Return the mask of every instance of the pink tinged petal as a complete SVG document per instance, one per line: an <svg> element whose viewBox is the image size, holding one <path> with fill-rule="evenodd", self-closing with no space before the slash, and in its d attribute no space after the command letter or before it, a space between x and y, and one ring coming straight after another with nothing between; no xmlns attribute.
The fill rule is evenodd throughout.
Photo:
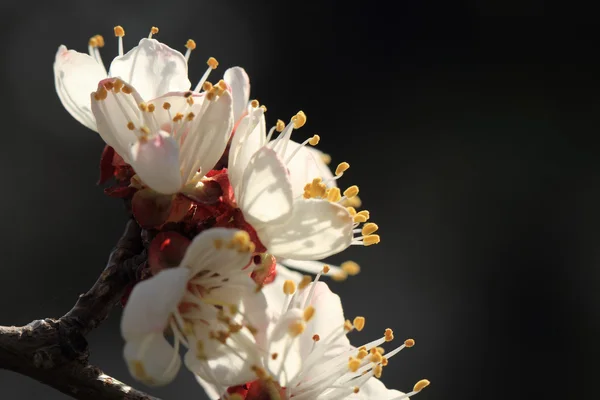
<svg viewBox="0 0 600 400"><path fill-rule="evenodd" d="M209 104L204 104L203 111L191 121L191 126L181 145L181 168L184 178L187 182L193 178L195 174L199 171L201 175L206 175L216 164L223 154L229 140L233 126L232 98L230 93L226 91L214 101L205 100Z"/></svg>
<svg viewBox="0 0 600 400"><path fill-rule="evenodd" d="M137 142L137 138L142 135L141 127L154 128L153 122L148 114L141 111L139 104L142 103L142 99L135 89L126 84L131 89L131 93L127 94L121 90L115 93L115 90L107 90L106 87L111 87L117 79L110 78L99 82L97 86L97 91L90 94L92 111L97 123L98 132L104 141L110 146L123 158L126 163L131 163L130 151L131 147Z"/></svg>
<svg viewBox="0 0 600 400"><path fill-rule="evenodd" d="M245 170L254 154L265 144L266 138L266 133L264 112L261 108L257 108L248 115L244 116L237 128L233 136L229 153L228 172L231 183L237 197L239 194L240 185Z"/></svg>
<svg viewBox="0 0 600 400"><path fill-rule="evenodd" d="M169 92L189 90L191 85L188 76L187 64L183 55L179 52L153 39L143 38L139 44L124 55L114 59L110 67L110 77L120 77L136 87L144 99L152 99Z"/></svg>
<svg viewBox="0 0 600 400"><path fill-rule="evenodd" d="M290 140L284 157L282 157L287 163L294 192L294 197L301 196L304 192L304 186L315 178L320 177L324 182L329 180L335 176L323 161L321 152L307 145L297 152L289 162L289 158L300 146L300 144ZM332 180L326 185L329 187L336 187L336 181Z"/></svg>
<svg viewBox="0 0 600 400"><path fill-rule="evenodd" d="M145 184L157 192L165 194L172 194L177 193L182 186L182 180L180 171L179 152L179 147L175 139L166 132L161 130L154 138L147 139L143 138L137 141L133 146L131 150L131 164L134 170Z"/></svg>
<svg viewBox="0 0 600 400"><path fill-rule="evenodd" d="M95 131L97 130L95 120L91 110L90 99L90 93L94 91L99 81L106 78L106 72L103 66L89 55L70 50L61 45L56 54L54 65L55 85L57 93L63 105L72 116L78 121L87 127Z"/></svg>
<svg viewBox="0 0 600 400"><path fill-rule="evenodd" d="M293 214L285 223L278 225L269 225L257 230L258 236L270 253L278 257L300 260L318 260L340 252L350 246L353 236L353 219L345 208L336 203L332 203L326 200L308 199L300 199L293 203Z"/></svg>
<svg viewBox="0 0 600 400"><path fill-rule="evenodd" d="M258 231L261 226L282 223L292 216L293 195L288 173L286 167L278 156L273 150L263 147L252 157L244 173L241 184L240 195L237 199L238 205L242 211L246 220Z"/></svg>
<svg viewBox="0 0 600 400"><path fill-rule="evenodd" d="M158 333L162 334L168 323L171 313L177 309L179 303L185 292L190 272L185 268L172 268L164 270L157 275L141 282L135 286L130 295L127 304L124 309L121 324L121 333L126 342L141 338L150 333Z"/></svg>
<svg viewBox="0 0 600 400"><path fill-rule="evenodd" d="M181 264L191 270L191 275L195 275L203 271L215 272L224 277L232 274L249 275L244 269L250 262L252 256L251 247L243 248L239 239L240 236L246 236L245 232L236 229L218 228L212 228L204 231L194 238L187 250Z"/></svg>
<svg viewBox="0 0 600 400"><path fill-rule="evenodd" d="M231 88L233 99L233 117L236 122L240 119L248 104L250 93L250 83L248 75L242 67L233 67L226 70L224 74L224 80Z"/></svg>
<svg viewBox="0 0 600 400"><path fill-rule="evenodd" d="M124 349L124 356L131 374L135 379L144 383L149 386L161 386L169 383L176 377L181 365L181 360L179 355L171 345L164 337L162 333L152 333L145 336L135 338L127 342Z"/></svg>

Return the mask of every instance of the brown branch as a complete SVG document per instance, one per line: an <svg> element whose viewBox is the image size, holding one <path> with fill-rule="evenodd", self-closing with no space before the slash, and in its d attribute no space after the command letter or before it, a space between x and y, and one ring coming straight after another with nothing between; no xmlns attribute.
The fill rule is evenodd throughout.
<svg viewBox="0 0 600 400"><path fill-rule="evenodd" d="M88 364L89 350L85 335L107 318L114 305L119 301L130 283L134 282L138 270L146 257L139 227L135 221L129 220L124 233L110 256L106 267L91 289L86 293L80 296L73 308L61 318L37 320L23 327L0 327L0 368L16 372L35 379L76 399L97 400L150 400L155 398L134 389L106 375L100 369Z"/></svg>

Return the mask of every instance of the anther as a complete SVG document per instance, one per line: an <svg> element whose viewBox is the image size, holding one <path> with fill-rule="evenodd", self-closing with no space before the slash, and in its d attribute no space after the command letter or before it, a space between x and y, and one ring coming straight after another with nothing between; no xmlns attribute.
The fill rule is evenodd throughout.
<svg viewBox="0 0 600 400"><path fill-rule="evenodd" d="M186 120L188 121L192 121L194 119L195 115L193 112L191 112L186 116Z"/></svg>
<svg viewBox="0 0 600 400"><path fill-rule="evenodd" d="M185 45L185 47L189 50L194 50L196 47L196 42L192 39L188 39Z"/></svg>
<svg viewBox="0 0 600 400"><path fill-rule="evenodd" d="M364 237L363 240L363 245L365 246L369 246L374 244L378 244L380 241L380 236L375 234L376 235L369 235Z"/></svg>
<svg viewBox="0 0 600 400"><path fill-rule="evenodd" d="M278 353L276 352L272 353L271 356L272 360L276 360L278 357Z"/></svg>
<svg viewBox="0 0 600 400"><path fill-rule="evenodd" d="M313 137L308 140L308 142L311 146L315 146L319 143L320 139L320 136L315 134Z"/></svg>
<svg viewBox="0 0 600 400"><path fill-rule="evenodd" d="M219 64L217 60L213 57L210 57L207 62L207 65L213 70L217 68Z"/></svg>
<svg viewBox="0 0 600 400"><path fill-rule="evenodd" d="M125 36L125 32L123 27L119 25L114 27L114 33L116 37L123 37Z"/></svg>
<svg viewBox="0 0 600 400"><path fill-rule="evenodd" d="M287 295L292 295L294 292L295 294L296 287L295 283L291 280L286 280L284 283L283 288L283 292Z"/></svg>
<svg viewBox="0 0 600 400"><path fill-rule="evenodd" d="M305 323L302 321L295 321L290 324L288 328L288 332L292 337L296 337L303 333L306 327Z"/></svg>
<svg viewBox="0 0 600 400"><path fill-rule="evenodd" d="M206 81L206 82L203 83L202 88L203 90L208 92L209 91L213 88L213 86L211 82Z"/></svg>
<svg viewBox="0 0 600 400"><path fill-rule="evenodd" d="M394 338L393 331L389 328L387 328L384 333L386 343L387 342L392 341Z"/></svg>
<svg viewBox="0 0 600 400"><path fill-rule="evenodd" d="M157 34L159 32L159 28L154 26L151 29L151 34Z"/></svg>
<svg viewBox="0 0 600 400"><path fill-rule="evenodd" d="M332 187L334 188L330 188L327 192L327 200L333 203L336 203L341 200L341 196L340 189L336 187Z"/></svg>
<svg viewBox="0 0 600 400"><path fill-rule="evenodd" d="M322 270L323 274L325 274L329 273L330 269L331 268L327 265L324 265Z"/></svg>
<svg viewBox="0 0 600 400"><path fill-rule="evenodd" d="M308 275L304 275L301 281L298 286L298 289L301 290L305 289L312 281L312 277Z"/></svg>
<svg viewBox="0 0 600 400"><path fill-rule="evenodd" d="M143 133L147 135L150 134L150 131L148 127L144 126L139 129L143 132Z"/></svg>
<svg viewBox="0 0 600 400"><path fill-rule="evenodd" d="M362 331L363 327L364 329L365 323L366 321L364 317L360 316L354 317L353 324L357 331Z"/></svg>
<svg viewBox="0 0 600 400"><path fill-rule="evenodd" d="M88 42L88 45L93 48L98 47L97 39L95 37L91 37Z"/></svg>
<svg viewBox="0 0 600 400"><path fill-rule="evenodd" d="M147 104L145 102L141 102L138 106L139 106L140 110L145 111L143 112L147 111Z"/></svg>
<svg viewBox="0 0 600 400"><path fill-rule="evenodd" d="M353 325L352 324L349 320L345 320L344 325L344 330L349 331L351 331L353 329Z"/></svg>
<svg viewBox="0 0 600 400"><path fill-rule="evenodd" d="M356 262L352 261L346 261L341 264L341 266L340 266L345 273L351 276L353 276L357 275L360 271L360 267Z"/></svg>
<svg viewBox="0 0 600 400"><path fill-rule="evenodd" d="M377 378L381 378L383 368L382 367L380 364L378 364L373 368L374 376Z"/></svg>
<svg viewBox="0 0 600 400"><path fill-rule="evenodd" d="M148 104L147 111L150 112L154 112L155 110L155 105L153 104Z"/></svg>
<svg viewBox="0 0 600 400"><path fill-rule="evenodd" d="M278 132L282 132L285 128L285 124L282 120L278 119L276 123L276 131Z"/></svg>
<svg viewBox="0 0 600 400"><path fill-rule="evenodd" d="M430 385L430 381L429 381L426 379L422 379L414 385L413 391L418 392L422 390L426 387Z"/></svg>
<svg viewBox="0 0 600 400"><path fill-rule="evenodd" d="M312 338L312 339L314 342L318 342L320 340L320 336L318 334L314 334Z"/></svg>
<svg viewBox="0 0 600 400"><path fill-rule="evenodd" d="M363 215L366 219L367 221L370 217L370 214L368 210L363 210L359 212L356 214Z"/></svg>
<svg viewBox="0 0 600 400"><path fill-rule="evenodd" d="M355 394L359 393L360 389L357 385L355 388L354 386L353 393Z"/></svg>
<svg viewBox="0 0 600 400"><path fill-rule="evenodd" d="M122 89L122 92L125 94L131 94L133 92L133 88L131 86L125 85L124 85Z"/></svg>
<svg viewBox="0 0 600 400"><path fill-rule="evenodd" d="M130 130L134 130L135 128L135 126L133 122L128 122L127 127Z"/></svg>
<svg viewBox="0 0 600 400"><path fill-rule="evenodd" d="M407 348L410 348L414 346L415 345L415 341L412 339L406 339L404 343Z"/></svg>
<svg viewBox="0 0 600 400"><path fill-rule="evenodd" d="M350 167L349 163L345 162L339 163L335 171L335 175L340 175L350 168Z"/></svg>
<svg viewBox="0 0 600 400"><path fill-rule="evenodd" d="M361 232L363 236L371 235L372 234L378 230L378 226L374 223L368 223L364 225Z"/></svg>
<svg viewBox="0 0 600 400"><path fill-rule="evenodd" d="M359 190L358 186L354 185L352 186L351 186L344 191L344 196L348 198L352 198L356 196L359 192Z"/></svg>
<svg viewBox="0 0 600 400"><path fill-rule="evenodd" d="M265 105L261 105L260 107L263 111L263 113L266 113L267 111L267 107Z"/></svg>
<svg viewBox="0 0 600 400"><path fill-rule="evenodd" d="M298 129L305 125L307 118L304 112L303 111L299 111L291 120L293 122L295 130L296 129Z"/></svg>
<svg viewBox="0 0 600 400"><path fill-rule="evenodd" d="M348 364L348 368L351 372L355 372L360 368L361 362L359 359L350 357Z"/></svg>
<svg viewBox="0 0 600 400"><path fill-rule="evenodd" d="M259 104L258 100L255 99L250 102L251 107L256 108L260 107L259 106Z"/></svg>
<svg viewBox="0 0 600 400"><path fill-rule="evenodd" d="M353 207L346 207L347 211L349 212L351 216L355 216L357 213L355 208Z"/></svg>
<svg viewBox="0 0 600 400"><path fill-rule="evenodd" d="M171 104L168 102L164 102L162 106L164 108L162 109L169 110L171 108Z"/></svg>
<svg viewBox="0 0 600 400"><path fill-rule="evenodd" d="M365 216L360 214L357 214L353 216L353 221L356 223L363 223L367 221L366 217Z"/></svg>
<svg viewBox="0 0 600 400"><path fill-rule="evenodd" d="M365 358L369 354L366 350L362 349L360 349L357 355L357 358L361 360Z"/></svg>
<svg viewBox="0 0 600 400"><path fill-rule="evenodd" d="M309 322L312 318L313 317L315 312L315 308L313 306L309 306L304 310L303 317L304 321Z"/></svg>
<svg viewBox="0 0 600 400"><path fill-rule="evenodd" d="M185 116L181 113L177 113L173 118L173 122L177 122L181 121L184 117Z"/></svg>
<svg viewBox="0 0 600 400"><path fill-rule="evenodd" d="M348 274L346 272L342 271L339 271L332 275L330 275L333 280L339 282L344 281L348 278Z"/></svg>

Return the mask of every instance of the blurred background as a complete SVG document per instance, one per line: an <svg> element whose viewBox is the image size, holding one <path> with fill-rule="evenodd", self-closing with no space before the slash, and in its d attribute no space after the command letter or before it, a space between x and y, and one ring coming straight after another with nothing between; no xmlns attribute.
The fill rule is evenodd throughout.
<svg viewBox="0 0 600 400"><path fill-rule="evenodd" d="M269 124L304 109L309 119L296 141L318 132L322 139L319 148L332 156L334 165L347 160L352 166L341 185L359 184L364 204L380 227L382 243L370 248L352 248L331 262L353 259L362 265L362 274L331 287L342 296L347 316L366 315L367 328L350 339L363 344L391 326L399 338L413 337L418 345L393 359L381 378L388 386L408 392L421 377L433 382L417 399L568 399L597 397L600 321L600 214L599 99L597 17L569 2L555 9L541 1L485 1L305 2L171 0L167 1L63 0L56 2L2 0L0 12L3 57L0 64L2 140L0 162L2 172L0 325L21 325L38 318L62 316L97 278L127 219L121 201L106 197L95 184L103 141L65 112L54 91L52 64L60 43L86 53L88 37L102 33L107 43L101 54L107 63L118 51L111 29L118 23L126 28L125 49L131 49L155 24L161 31L155 38L181 51L189 37L199 45L190 58L190 80L197 82L210 55L221 61L213 81L228 67L241 64L251 76L252 96L267 106ZM184 368L170 386L154 390L135 383L126 370L118 327L120 311L116 310L108 321L89 336L93 362L114 377L164 399L203 398L204 394ZM22 376L0 370L0 399L59 399L68 397Z"/></svg>

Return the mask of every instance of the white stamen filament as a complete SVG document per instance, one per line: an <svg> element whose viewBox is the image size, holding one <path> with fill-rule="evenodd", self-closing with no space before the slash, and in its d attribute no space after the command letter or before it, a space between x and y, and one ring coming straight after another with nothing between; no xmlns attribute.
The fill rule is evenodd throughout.
<svg viewBox="0 0 600 400"><path fill-rule="evenodd" d="M200 90L210 74L212 70L212 66L211 68L210 65L203 75L194 89L194 92L200 92ZM188 51L190 51L189 48Z"/></svg>
<svg viewBox="0 0 600 400"><path fill-rule="evenodd" d="M123 38L122 36L118 36L118 52L119 56L123 56L124 55L123 44Z"/></svg>

